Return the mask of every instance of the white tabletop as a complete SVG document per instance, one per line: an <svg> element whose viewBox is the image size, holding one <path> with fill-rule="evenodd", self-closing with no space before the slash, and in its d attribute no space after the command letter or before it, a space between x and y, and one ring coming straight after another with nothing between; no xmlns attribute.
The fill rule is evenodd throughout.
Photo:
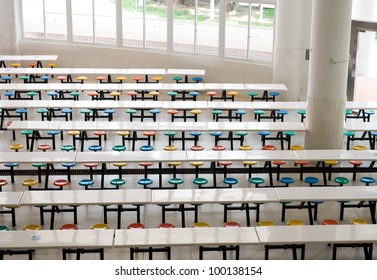
<svg viewBox="0 0 377 280"><path fill-rule="evenodd" d="M352 157L347 150L335 150L332 149L328 150L296 150L295 153L296 153L299 160L319 161L328 160L349 160L353 159Z"/></svg>
<svg viewBox="0 0 377 280"><path fill-rule="evenodd" d="M89 108L93 109L100 108L105 108L124 109L128 108L141 109L155 108L155 109L164 107L163 106L163 102L159 101L123 101L103 100L99 101L85 100L86 101L82 100L78 101L75 101L72 106L72 108L76 108L80 109L85 108ZM1 107L1 103L0 101L0 105Z"/></svg>
<svg viewBox="0 0 377 280"><path fill-rule="evenodd" d="M206 122L159 122L158 125L158 130L161 131L206 131L208 130Z"/></svg>
<svg viewBox="0 0 377 280"><path fill-rule="evenodd" d="M295 131L299 132L302 131L306 131L305 125L301 122L208 122L208 130L217 131Z"/></svg>
<svg viewBox="0 0 377 280"><path fill-rule="evenodd" d="M375 150L349 150L348 152L352 159L357 160L364 160L369 161L367 160L375 161L377 158L377 151Z"/></svg>
<svg viewBox="0 0 377 280"><path fill-rule="evenodd" d="M140 90L145 91L149 91L162 90L163 88L163 84L161 83L85 83L83 84L79 84L81 85L80 89L86 91L134 91L134 90L138 91Z"/></svg>
<svg viewBox="0 0 377 280"><path fill-rule="evenodd" d="M357 200L361 201L366 200L377 200L377 186L345 186L343 187L336 187L336 189L340 195L343 201L344 200L351 200L355 201Z"/></svg>
<svg viewBox="0 0 377 280"><path fill-rule="evenodd" d="M25 191L21 201L21 205L33 205L31 206L40 205L98 205L107 204L111 205L130 204L145 204L150 203L150 190L146 189L123 189L121 190L74 190L52 191Z"/></svg>
<svg viewBox="0 0 377 280"><path fill-rule="evenodd" d="M205 70L203 69L167 69L166 74L177 75L191 75L204 76L205 74Z"/></svg>
<svg viewBox="0 0 377 280"><path fill-rule="evenodd" d="M75 161L79 163L92 162L98 162L102 163L111 162L154 162L177 161L188 161L187 157L187 153L184 151L172 151L174 152L166 151L145 151L147 152L140 151L136 152L128 151L117 152L111 151L102 151L100 152L82 152L78 153Z"/></svg>
<svg viewBox="0 0 377 280"><path fill-rule="evenodd" d="M163 108L166 109L206 109L208 108L207 101L192 101L188 100L190 101L164 101L163 104Z"/></svg>
<svg viewBox="0 0 377 280"><path fill-rule="evenodd" d="M351 109L377 109L377 102L363 102L351 101L347 101L346 104L346 108Z"/></svg>
<svg viewBox="0 0 377 280"><path fill-rule="evenodd" d="M250 102L232 102L214 101L209 101L208 104L208 108L213 109L230 109L234 110L235 109L253 109L253 104Z"/></svg>
<svg viewBox="0 0 377 280"><path fill-rule="evenodd" d="M58 55L1 55L0 58L0 60L7 61L13 61L30 60L52 60L50 61L56 60L58 59Z"/></svg>
<svg viewBox="0 0 377 280"><path fill-rule="evenodd" d="M128 73L128 69L105 68L56 68L58 67L52 68L23 68L17 67L19 68L3 68L0 73L15 74L19 74L34 75L38 74L55 75L85 75L83 74L94 75L110 74L119 75L124 75Z"/></svg>
<svg viewBox="0 0 377 280"><path fill-rule="evenodd" d="M72 152L73 153L67 152L58 151L50 152L40 152L36 151L31 153L27 152L0 152L0 162L3 163L13 162L20 163L57 163L74 162L76 158L76 153Z"/></svg>
<svg viewBox="0 0 377 280"><path fill-rule="evenodd" d="M377 131L377 123L373 121L371 122L363 122L359 120L347 120L345 123L345 130L358 132L371 131Z"/></svg>
<svg viewBox="0 0 377 280"><path fill-rule="evenodd" d="M170 228L166 229L162 228L136 229L132 229L116 230L114 242L114 247L126 247L149 246L174 246L205 245L227 245L258 244L259 240L255 231L255 228L251 227L228 228L224 227L209 227L207 228Z"/></svg>
<svg viewBox="0 0 377 280"><path fill-rule="evenodd" d="M13 83L9 84L2 84L1 87L2 90L11 91L17 91L15 90L22 91L61 91L59 90L68 91L76 91L80 90L80 89L83 84L73 83Z"/></svg>
<svg viewBox="0 0 377 280"><path fill-rule="evenodd" d="M114 234L114 230L111 229L107 230L101 230L82 229L78 230L49 230L27 231L20 230L14 231L4 231L0 232L0 249L27 249L50 248L104 248L113 246Z"/></svg>
<svg viewBox="0 0 377 280"><path fill-rule="evenodd" d="M245 84L245 88L249 90L265 90L276 91L287 91L287 87L283 84Z"/></svg>
<svg viewBox="0 0 377 280"><path fill-rule="evenodd" d="M94 122L76 121L71 122L62 122L60 126L59 125L59 130L77 130L84 131L103 130L107 131L122 130L141 131L148 130L146 131L154 130L158 130L158 123L148 122L114 122L116 121L108 122Z"/></svg>
<svg viewBox="0 0 377 280"><path fill-rule="evenodd" d="M0 108L71 108L75 103L71 100L0 100Z"/></svg>
<svg viewBox="0 0 377 280"><path fill-rule="evenodd" d="M204 83L204 89L207 90L243 90L245 89L245 85L242 83Z"/></svg>
<svg viewBox="0 0 377 280"><path fill-rule="evenodd" d="M257 161L276 160L291 160L293 161L298 159L294 151L288 150L263 151L262 150L240 151L228 151L187 151L188 160L193 161L208 161L227 160L240 161L253 160Z"/></svg>
<svg viewBox="0 0 377 280"><path fill-rule="evenodd" d="M280 201L284 202L289 201L334 201L339 200L342 198L334 187L290 187L288 188L275 188Z"/></svg>
<svg viewBox="0 0 377 280"><path fill-rule="evenodd" d="M152 192L152 198L151 202L154 204L165 203L181 204L194 203L248 203L271 202L278 202L277 194L273 188L254 188L252 189L247 188L243 189L190 189L168 190L160 190Z"/></svg>
<svg viewBox="0 0 377 280"><path fill-rule="evenodd" d="M176 91L201 91L205 89L203 83L167 83L163 84L163 90Z"/></svg>
<svg viewBox="0 0 377 280"><path fill-rule="evenodd" d="M287 110L293 110L306 109L307 103L305 102L297 102L299 101L291 102L286 101L282 102L277 101L275 102L256 102L254 101L250 104L252 104L252 108L255 110L280 110L278 109Z"/></svg>
<svg viewBox="0 0 377 280"><path fill-rule="evenodd" d="M13 191L11 192L0 192L0 206L14 206L12 207L18 206L20 205L21 199L23 195L23 192L17 192Z"/></svg>
<svg viewBox="0 0 377 280"><path fill-rule="evenodd" d="M6 128L9 130L59 130L60 124L61 126L62 121L12 121L10 125Z"/></svg>
<svg viewBox="0 0 377 280"><path fill-rule="evenodd" d="M255 228L257 232L259 239L262 244L270 244L319 243L350 243L369 242L373 242L377 240L377 225L330 225L326 226L322 225L290 226L261 226Z"/></svg>

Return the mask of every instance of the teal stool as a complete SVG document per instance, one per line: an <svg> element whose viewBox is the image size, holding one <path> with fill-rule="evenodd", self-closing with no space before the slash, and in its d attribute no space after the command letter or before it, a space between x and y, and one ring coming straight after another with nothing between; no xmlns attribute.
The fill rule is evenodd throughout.
<svg viewBox="0 0 377 280"><path fill-rule="evenodd" d="M120 178L115 178L117 179L112 179L110 182L111 185L115 187L112 189L118 189L127 182L124 182L126 181Z"/></svg>
<svg viewBox="0 0 377 280"><path fill-rule="evenodd" d="M301 109L295 112L300 116L301 123L302 122L303 122L306 117L306 111L305 109Z"/></svg>
<svg viewBox="0 0 377 280"><path fill-rule="evenodd" d="M91 116L89 115L93 112L92 111L91 109L82 109L81 108L80 113L84 115L84 120L86 121L90 120Z"/></svg>
<svg viewBox="0 0 377 280"><path fill-rule="evenodd" d="M196 178L193 180L193 184L197 185L199 189L204 187L204 186L208 184L208 180L204 178L202 178L198 177L200 178Z"/></svg>
<svg viewBox="0 0 377 280"><path fill-rule="evenodd" d="M252 91L250 92L248 92L247 94L249 97L250 95L251 101L254 101L257 97L259 94L258 92Z"/></svg>
<svg viewBox="0 0 377 280"><path fill-rule="evenodd" d="M261 119L265 113L265 111L263 110L254 110L254 116L257 121L260 122Z"/></svg>
<svg viewBox="0 0 377 280"><path fill-rule="evenodd" d="M250 179L249 178L249 182L253 184L254 184L255 188L263 187L261 185L265 183L265 180L262 178L258 177L254 177Z"/></svg>
<svg viewBox="0 0 377 280"><path fill-rule="evenodd" d="M174 177L175 178L171 178L168 180L169 184L173 185L172 189L173 187L173 189L177 189L180 184L181 186L184 182L184 180L183 179Z"/></svg>
<svg viewBox="0 0 377 280"><path fill-rule="evenodd" d="M217 122L219 120L219 116L223 114L223 111L221 110L212 110L213 119Z"/></svg>

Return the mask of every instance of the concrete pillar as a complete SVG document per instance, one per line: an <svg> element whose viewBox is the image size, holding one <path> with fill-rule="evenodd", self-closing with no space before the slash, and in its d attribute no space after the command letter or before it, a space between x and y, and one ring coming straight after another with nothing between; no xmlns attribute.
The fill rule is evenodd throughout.
<svg viewBox="0 0 377 280"><path fill-rule="evenodd" d="M273 83L283 83L288 87L288 92L280 97L280 100L293 101L306 100L308 75L308 69L309 61L305 59L305 51L310 47L310 29L312 0L286 0L282 1L277 1L275 17L275 35L274 50L273 73Z"/></svg>
<svg viewBox="0 0 377 280"><path fill-rule="evenodd" d="M349 47L351 20L352 0L315 0L313 4L311 38L311 54L309 68L308 100L307 115L306 122L308 131L306 135L305 144L305 149L339 149L343 148L343 135L345 115L346 92L349 55Z"/></svg>

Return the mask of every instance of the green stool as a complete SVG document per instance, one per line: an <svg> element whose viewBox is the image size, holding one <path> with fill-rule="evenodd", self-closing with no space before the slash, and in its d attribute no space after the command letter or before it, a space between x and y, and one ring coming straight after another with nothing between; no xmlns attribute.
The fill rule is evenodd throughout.
<svg viewBox="0 0 377 280"><path fill-rule="evenodd" d="M30 99L33 99L33 97L38 95L38 92L32 91L29 92L28 93L27 91L26 96L30 97Z"/></svg>
<svg viewBox="0 0 377 280"><path fill-rule="evenodd" d="M208 184L208 180L204 178L196 178L193 180L193 184L197 185L199 187L197 188L201 188L205 185Z"/></svg>
<svg viewBox="0 0 377 280"><path fill-rule="evenodd" d="M258 95L260 93L256 92L252 91L253 92L248 92L247 95L250 96L251 100L251 101L255 101L254 100Z"/></svg>
<svg viewBox="0 0 377 280"><path fill-rule="evenodd" d="M300 119L302 123L306 117L306 111L305 109L301 109L295 112L299 115L300 115Z"/></svg>
<svg viewBox="0 0 377 280"><path fill-rule="evenodd" d="M26 139L26 145L27 149L30 149L30 143L32 138L33 132L33 130L23 130L19 133L22 135L25 135Z"/></svg>
<svg viewBox="0 0 377 280"><path fill-rule="evenodd" d="M84 120L87 121L90 119L90 115L92 112L92 110L90 109L82 109L81 108L80 113L84 115Z"/></svg>
<svg viewBox="0 0 377 280"><path fill-rule="evenodd" d="M212 110L213 119L216 121L218 121L219 117L219 116L223 114L223 111L221 110Z"/></svg>
<svg viewBox="0 0 377 280"><path fill-rule="evenodd" d="M113 146L112 150L115 151L125 151L126 149L126 147L122 145L117 145Z"/></svg>
<svg viewBox="0 0 377 280"><path fill-rule="evenodd" d="M183 79L183 78L179 76L175 76L171 79L177 83L181 82Z"/></svg>
<svg viewBox="0 0 377 280"><path fill-rule="evenodd" d="M176 189L177 189L178 185L180 185L184 183L184 180L180 178L170 178L168 182L173 185L173 188Z"/></svg>
<svg viewBox="0 0 377 280"><path fill-rule="evenodd" d="M120 178L115 178L117 179L112 179L110 182L111 185L116 187L113 189L120 189L118 188L126 183L125 180L124 180Z"/></svg>
<svg viewBox="0 0 377 280"><path fill-rule="evenodd" d="M129 114L130 118L131 123L133 120L133 115L137 113L137 110L135 109L128 109L127 108L126 113Z"/></svg>
<svg viewBox="0 0 377 280"><path fill-rule="evenodd" d="M165 134L163 135L168 136L168 146L172 146L172 142L174 141L174 137L175 137L177 133L174 131L167 131L163 133Z"/></svg>
<svg viewBox="0 0 377 280"><path fill-rule="evenodd" d="M36 112L36 113L41 114L41 119L43 122L45 118L48 118L48 116L47 116L49 112L50 111L46 108L39 108L41 109L37 109Z"/></svg>
<svg viewBox="0 0 377 280"><path fill-rule="evenodd" d="M79 100L80 92L76 91L72 92L71 91L70 96L75 100Z"/></svg>
<svg viewBox="0 0 377 280"><path fill-rule="evenodd" d="M282 151L284 148L283 141L286 140L288 144L288 145L287 149L290 150L291 146L291 140L292 136L294 136L298 133L294 131L284 131L283 134L286 137L282 137L281 140L281 147Z"/></svg>
<svg viewBox="0 0 377 280"><path fill-rule="evenodd" d="M350 148L350 142L353 141L356 134L356 132L352 131L346 131L344 132L344 136L346 136L347 140L346 149L349 150Z"/></svg>
<svg viewBox="0 0 377 280"><path fill-rule="evenodd" d="M259 123L262 117L265 113L265 111L263 110L255 110L254 112L255 118L255 120L256 118Z"/></svg>
<svg viewBox="0 0 377 280"><path fill-rule="evenodd" d="M265 183L265 180L262 178L258 177L254 177L250 179L249 178L249 182L255 185L255 188L261 187L260 185Z"/></svg>

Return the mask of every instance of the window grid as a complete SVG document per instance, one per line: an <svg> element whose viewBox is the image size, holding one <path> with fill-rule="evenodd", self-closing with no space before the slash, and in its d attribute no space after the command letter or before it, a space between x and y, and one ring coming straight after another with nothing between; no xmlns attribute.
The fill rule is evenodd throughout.
<svg viewBox="0 0 377 280"><path fill-rule="evenodd" d="M111 45L118 47L138 48L179 53L195 54L237 60L261 62L271 64L273 55L274 21L275 1L267 0L252 1L246 0L236 2L228 0L193 0L89 0L19 0L22 19L23 38L38 40L62 41L104 45ZM116 7L122 7L118 13Z"/></svg>

